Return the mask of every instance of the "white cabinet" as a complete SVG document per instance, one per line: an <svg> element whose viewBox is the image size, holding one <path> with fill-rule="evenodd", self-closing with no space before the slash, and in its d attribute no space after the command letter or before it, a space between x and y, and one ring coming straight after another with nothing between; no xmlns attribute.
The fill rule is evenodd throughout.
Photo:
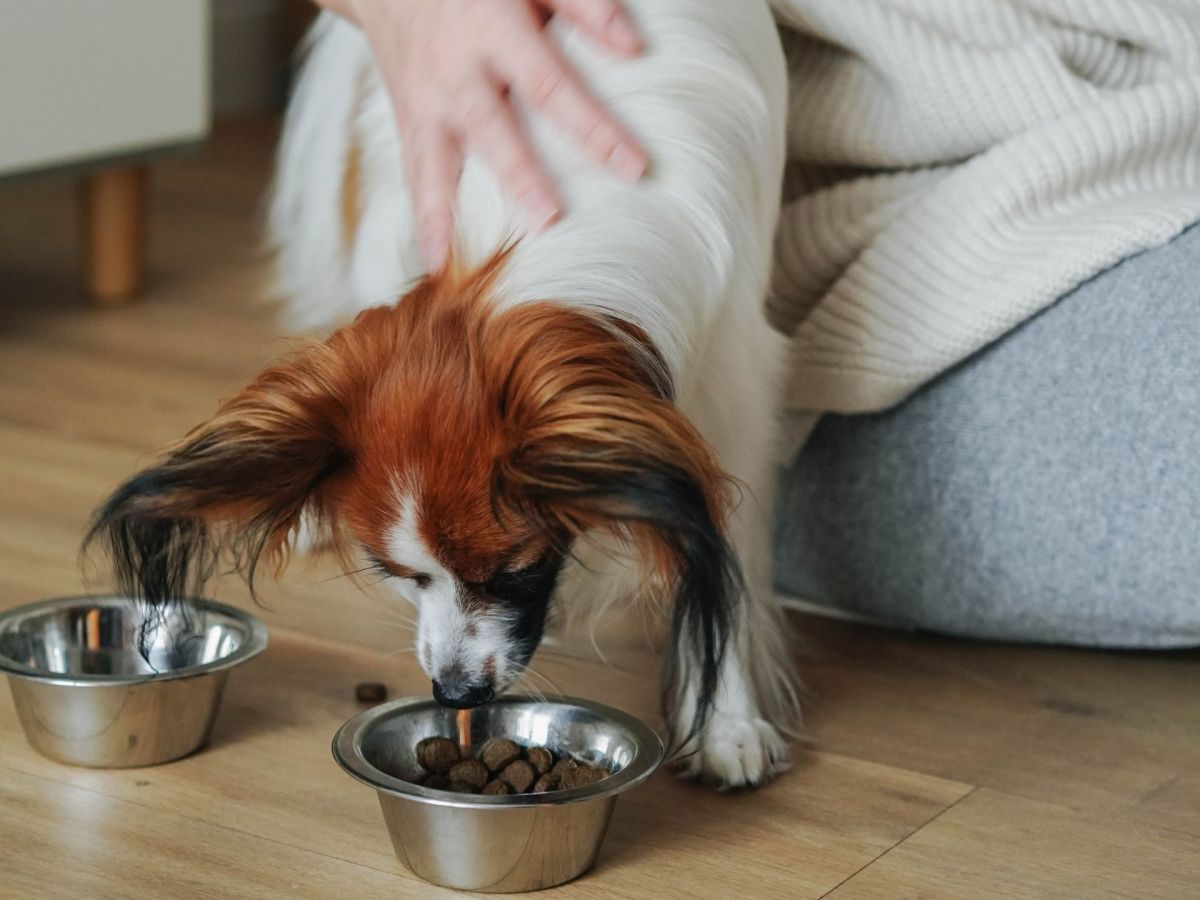
<svg viewBox="0 0 1200 900"><path fill-rule="evenodd" d="M147 161L164 150L197 143L209 131L210 0L0 0L0 188L5 178L58 169L77 169L81 176L83 254L89 290L98 301L119 302L135 295L141 284L147 223Z"/></svg>
<svg viewBox="0 0 1200 900"><path fill-rule="evenodd" d="M199 141L209 126L209 0L0 0L0 176L129 155Z"/></svg>

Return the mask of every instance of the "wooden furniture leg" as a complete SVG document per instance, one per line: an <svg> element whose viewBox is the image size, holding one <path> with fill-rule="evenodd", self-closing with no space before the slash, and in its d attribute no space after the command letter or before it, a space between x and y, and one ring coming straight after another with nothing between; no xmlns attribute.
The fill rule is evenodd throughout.
<svg viewBox="0 0 1200 900"><path fill-rule="evenodd" d="M146 225L149 174L146 166L121 166L102 169L82 177L80 187L82 235L86 283L91 300L98 305L118 305L133 299L141 288L145 265Z"/></svg>

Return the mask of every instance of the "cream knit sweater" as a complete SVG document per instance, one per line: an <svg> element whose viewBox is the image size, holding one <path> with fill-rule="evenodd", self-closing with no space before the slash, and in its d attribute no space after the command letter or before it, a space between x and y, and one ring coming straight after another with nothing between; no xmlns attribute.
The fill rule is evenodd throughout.
<svg viewBox="0 0 1200 900"><path fill-rule="evenodd" d="M1163 243L1200 218L1200 0L773 0L788 51L792 82L789 175L779 237L775 291L767 306L775 324L794 337L794 369L787 384L791 410L861 412L887 407L1047 306L1080 283L1131 254Z"/></svg>

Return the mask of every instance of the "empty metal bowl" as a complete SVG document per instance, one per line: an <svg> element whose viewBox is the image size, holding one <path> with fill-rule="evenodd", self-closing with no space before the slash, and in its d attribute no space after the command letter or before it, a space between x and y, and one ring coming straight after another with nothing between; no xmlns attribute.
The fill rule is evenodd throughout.
<svg viewBox="0 0 1200 900"><path fill-rule="evenodd" d="M475 747L492 737L507 737L525 746L543 745L555 753L609 769L614 774L589 786L547 793L498 796L459 794L423 787L409 780L422 776L414 746L428 736L456 737L456 712L425 698L393 701L360 714L341 727L333 742L334 757L351 775L376 789L396 855L413 873L430 882L459 889L489 892L533 891L569 881L591 868L598 854L618 795L647 779L663 760L663 746L656 732L634 717L607 706L569 697L506 696L471 711L471 738Z"/></svg>
<svg viewBox="0 0 1200 900"><path fill-rule="evenodd" d="M15 706L29 743L42 754L64 763L103 768L148 766L193 753L207 741L230 669L260 653L267 645L267 630L259 620L240 610L201 598L174 603L158 617L148 618L143 606L123 596L81 596L47 600L0 613L0 670L8 675ZM146 655L139 650L143 631L146 637Z"/></svg>

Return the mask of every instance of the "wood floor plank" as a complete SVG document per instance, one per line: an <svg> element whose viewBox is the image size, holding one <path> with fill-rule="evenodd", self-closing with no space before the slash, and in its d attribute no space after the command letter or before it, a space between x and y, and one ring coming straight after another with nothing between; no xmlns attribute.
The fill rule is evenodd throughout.
<svg viewBox="0 0 1200 900"><path fill-rule="evenodd" d="M48 897L65 897L143 900L179 900L290 897L323 900L339 896L393 900L397 896L416 897L453 895L392 871L382 871L275 842L239 828L202 824L182 813L160 809L0 767L0 843L4 850L2 895L9 900L43 900Z"/></svg>
<svg viewBox="0 0 1200 900"><path fill-rule="evenodd" d="M1174 826L1200 830L1200 805L1190 809L1168 804L1170 793L1155 797L1162 787L1178 779L1186 785L1200 767L1200 652L1125 653L989 644L894 632L810 618L800 624L806 647L803 668L811 698L808 718L824 749L1108 815L1171 815Z"/></svg>
<svg viewBox="0 0 1200 900"><path fill-rule="evenodd" d="M1150 825L1139 825L981 788L971 794L829 894L831 900L912 897L934 900L966 897L1041 900L1048 898L1148 898L1192 900L1200 883L1200 857L1195 837Z"/></svg>

